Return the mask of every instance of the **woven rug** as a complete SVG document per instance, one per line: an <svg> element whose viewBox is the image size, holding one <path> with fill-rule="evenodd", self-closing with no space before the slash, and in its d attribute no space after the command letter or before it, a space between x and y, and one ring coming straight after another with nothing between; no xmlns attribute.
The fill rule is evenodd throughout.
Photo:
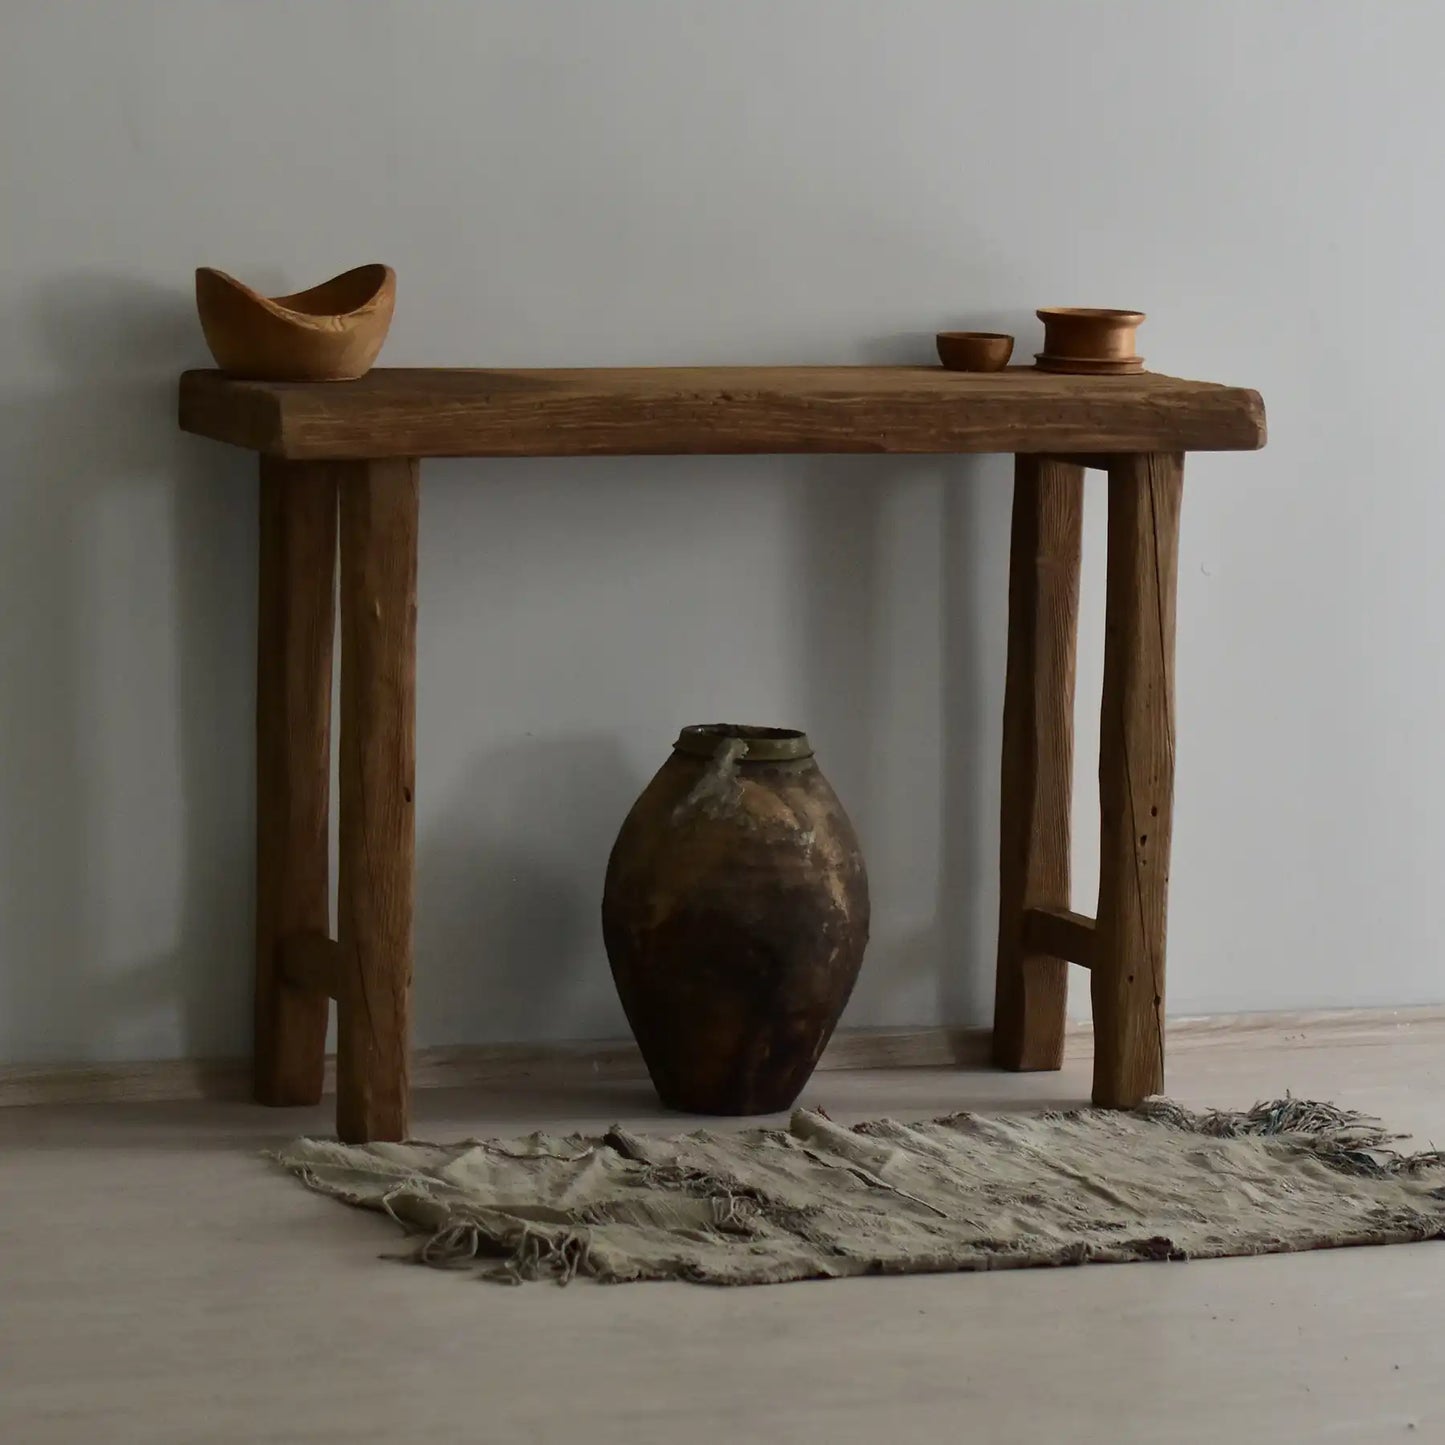
<svg viewBox="0 0 1445 1445"><path fill-rule="evenodd" d="M919 1124L880 1120L844 1128L820 1112L797 1111L787 1127L649 1135L615 1126L600 1137L534 1135L506 1141L348 1145L302 1139L274 1156L312 1189L350 1204L388 1214L416 1240L409 1257L429 1266L470 1269L505 1282L585 1276L608 1282L665 1279L735 1285L842 1276L1232 1256L1445 1238L1445 1152L1403 1154L1377 1122L1326 1105L1288 1098L1241 1113L1193 1113L1160 1099L1131 1114L1096 1110L1038 1115L955 1115Z"/></svg>

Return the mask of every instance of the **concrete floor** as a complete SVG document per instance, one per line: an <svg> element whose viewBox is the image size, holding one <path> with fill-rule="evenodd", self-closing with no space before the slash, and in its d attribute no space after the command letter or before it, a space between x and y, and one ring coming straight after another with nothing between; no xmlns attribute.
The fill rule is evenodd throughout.
<svg viewBox="0 0 1445 1445"><path fill-rule="evenodd" d="M549 1442L870 1442L1191 1442L1445 1440L1445 1247L1433 1244L1239 1260L829 1282L727 1291L674 1284L507 1288L379 1260L398 1240L388 1223L312 1195L258 1158L258 1150L290 1133L329 1131L329 1109L282 1114L229 1103L9 1109L0 1112L0 1440L9 1445L242 1442ZM1189 1042L1171 1054L1170 1092L1188 1103L1237 1106L1290 1091L1364 1109L1445 1143L1445 1026L1316 1038L1306 1033ZM1059 1075L1010 1076L928 1070L819 1075L803 1097L841 1119L1079 1103L1088 1093L1088 1060L1081 1057ZM626 1121L676 1129L640 1085L560 1092L421 1094L415 1133L436 1139Z"/></svg>

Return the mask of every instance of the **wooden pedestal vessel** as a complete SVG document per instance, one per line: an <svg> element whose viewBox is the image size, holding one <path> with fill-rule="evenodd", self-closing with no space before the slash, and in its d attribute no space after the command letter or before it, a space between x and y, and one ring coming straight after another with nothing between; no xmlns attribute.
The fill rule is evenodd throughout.
<svg viewBox="0 0 1445 1445"><path fill-rule="evenodd" d="M1125 375L1143 371L1143 359L1135 351L1135 331L1146 318L1143 313L1115 309L1062 307L1039 309L1036 314L1045 324L1045 349L1036 356L1036 367L1045 371L1091 375Z"/></svg>
<svg viewBox="0 0 1445 1445"><path fill-rule="evenodd" d="M618 993L663 1104L689 1112L740 1116L789 1109L811 1074L852 992L868 938L869 906L863 859L851 824L801 732L731 725L684 728L671 755L629 812L609 859L602 911L604 937Z"/></svg>

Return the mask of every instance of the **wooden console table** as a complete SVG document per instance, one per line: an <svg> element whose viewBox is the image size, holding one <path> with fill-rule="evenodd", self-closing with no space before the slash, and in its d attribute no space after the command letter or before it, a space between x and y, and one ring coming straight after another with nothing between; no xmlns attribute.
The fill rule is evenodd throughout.
<svg viewBox="0 0 1445 1445"><path fill-rule="evenodd" d="M1015 453L1003 759L1000 910L995 1060L1012 1069L1056 1069L1062 1064L1067 960L1090 967L1096 1037L1093 1100L1129 1108L1162 1086L1165 935L1174 761L1173 670L1178 522L1185 451L1256 449L1265 441L1263 405L1255 392L1150 375L1097 378L1012 369L988 375L902 367L378 371L355 383L240 382L206 370L184 374L179 388L182 429L260 453L261 514L258 666L256 1096L269 1105L311 1104L320 1099L329 1000L338 1001L337 1130L345 1141L402 1139L407 1131L414 848L414 725L418 462L421 457L788 453ZM1100 766L1101 870L1096 920L1069 912L1072 731L1083 468L1109 473L1108 569ZM338 529L341 651L338 938L328 935L328 778Z"/></svg>

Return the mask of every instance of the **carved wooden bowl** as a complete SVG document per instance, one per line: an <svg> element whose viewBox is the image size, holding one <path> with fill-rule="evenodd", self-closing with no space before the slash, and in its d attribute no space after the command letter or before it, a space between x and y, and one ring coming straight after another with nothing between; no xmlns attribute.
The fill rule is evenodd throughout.
<svg viewBox="0 0 1445 1445"><path fill-rule="evenodd" d="M357 379L372 367L392 320L395 297L395 272L386 265L370 264L345 272L308 290L267 299L222 271L202 267L196 271L197 307L206 342L219 367L229 375L252 379L312 381Z"/></svg>

